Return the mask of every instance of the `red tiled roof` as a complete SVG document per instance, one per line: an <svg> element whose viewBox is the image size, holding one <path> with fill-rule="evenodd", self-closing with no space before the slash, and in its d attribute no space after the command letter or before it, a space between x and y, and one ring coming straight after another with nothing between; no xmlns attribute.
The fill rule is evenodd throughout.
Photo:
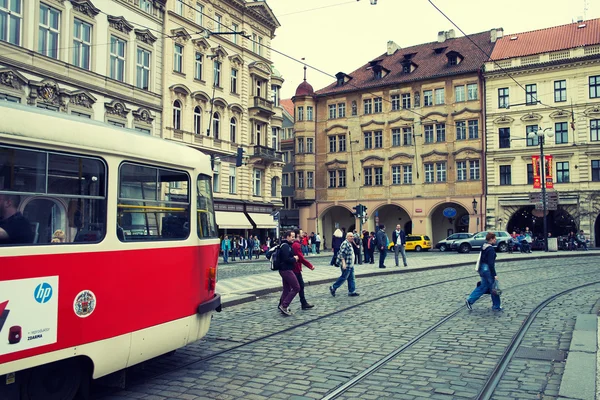
<svg viewBox="0 0 600 400"><path fill-rule="evenodd" d="M294 105L291 99L282 99L284 100L280 100L280 103L283 108L291 115L294 116Z"/></svg>
<svg viewBox="0 0 600 400"><path fill-rule="evenodd" d="M429 79L442 76L477 72L488 59L488 55L492 52L494 44L490 40L490 31L470 35L470 37L487 55L480 50L466 37L447 39L443 43L435 42L427 43L401 49L389 56L385 53L373 60L382 60L380 65L391 72L380 79L375 79L369 63L349 74L354 79L339 87L334 83L318 91L317 95L331 94L403 83ZM418 66L412 73L402 73L402 62L406 55L414 54L409 60ZM446 54L453 51L459 53L464 59L457 65L449 66Z"/></svg>
<svg viewBox="0 0 600 400"><path fill-rule="evenodd" d="M550 52L590 45L600 44L600 19L594 19L578 23L574 23L521 33L505 35L504 37L498 40L491 56L491 60L498 60ZM514 36L516 39L511 40Z"/></svg>
<svg viewBox="0 0 600 400"><path fill-rule="evenodd" d="M297 87L295 94L295 97L300 96L312 96L314 93L314 89L308 82L304 81Z"/></svg>

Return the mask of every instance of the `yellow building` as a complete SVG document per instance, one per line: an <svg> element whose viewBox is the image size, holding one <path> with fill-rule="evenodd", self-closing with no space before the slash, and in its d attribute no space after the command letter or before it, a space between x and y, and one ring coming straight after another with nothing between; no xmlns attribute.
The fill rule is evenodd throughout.
<svg viewBox="0 0 600 400"><path fill-rule="evenodd" d="M545 132L544 153L551 156L552 184L559 197L558 210L549 211L547 218L548 230L553 236L565 235L572 231L583 229L587 238L600 237L600 37L597 33L600 28L600 19L595 19L529 32L507 35L497 41L490 61L485 64L486 98L487 188L488 192L486 228L513 231L519 231L529 227L536 236L543 236L543 211L534 209L534 204L529 201L529 194L541 191L533 188L534 178L532 156L541 154L538 139L527 139L528 133L540 130Z"/></svg>
<svg viewBox="0 0 600 400"><path fill-rule="evenodd" d="M213 183L217 223L221 233L258 234L260 229L274 229L277 225L270 214L274 208L281 206L281 171L284 159L278 150L279 136L283 120L278 94L284 79L271 66L269 46L279 24L266 2L254 2L243 0L176 0L167 4L165 32L174 39L165 41L164 83L165 114L163 135L165 139L181 142L214 156ZM236 155L239 147L244 150L244 165L236 168Z"/></svg>
<svg viewBox="0 0 600 400"><path fill-rule="evenodd" d="M349 74L338 73L336 82L316 92L306 81L299 86L293 99L295 105L296 175L296 202L300 207L300 225L304 230L320 232L329 245L334 228L359 229L361 221L353 216L353 207L360 203L368 208L363 228L373 231L376 224L385 224L389 233L398 223L409 233L429 235L435 243L455 232L472 232L482 230L485 225L480 212L485 209L483 150L483 81L480 71L487 57L464 37L455 38L453 31L439 32L437 41L401 49L395 42L388 42L387 52ZM497 36L497 30L470 35L472 39L489 54L492 50Z"/></svg>

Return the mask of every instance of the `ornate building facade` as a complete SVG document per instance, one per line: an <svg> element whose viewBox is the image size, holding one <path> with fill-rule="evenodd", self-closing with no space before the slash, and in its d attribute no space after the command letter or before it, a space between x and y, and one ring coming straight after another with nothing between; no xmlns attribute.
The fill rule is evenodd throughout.
<svg viewBox="0 0 600 400"><path fill-rule="evenodd" d="M11 0L6 8L0 5L0 18L5 22L0 28L0 100L16 102L84 118L89 118L159 136L162 122L162 77L164 0L114 0L95 4L93 0L37 0L33 1Z"/></svg>
<svg viewBox="0 0 600 400"><path fill-rule="evenodd" d="M283 157L278 149L283 117L279 99L283 78L271 65L270 43L280 25L266 2L251 2L244 0L179 0L168 3L165 32L174 39L165 41L164 84L165 114L163 137L198 149L214 157L213 182L216 216L220 232L243 234L273 229L278 225L270 214L274 209L281 207L281 180ZM236 156L239 148L244 150L244 165L236 167Z"/></svg>
<svg viewBox="0 0 600 400"><path fill-rule="evenodd" d="M529 32L507 35L498 40L489 62L485 64L487 126L487 185L488 195L486 229L523 230L528 227L538 236L543 235L543 210L534 210L534 204L529 201L529 193L541 192L539 188L534 189L534 164L531 157L541 155L538 139L528 139L528 134L540 130L547 133L544 140L544 154L553 157L547 165L552 173L550 180L554 187L551 191L558 192L559 202L557 209L548 212L548 230L553 236L566 235L569 231L583 229L587 237L600 238L600 34L600 18Z"/></svg>

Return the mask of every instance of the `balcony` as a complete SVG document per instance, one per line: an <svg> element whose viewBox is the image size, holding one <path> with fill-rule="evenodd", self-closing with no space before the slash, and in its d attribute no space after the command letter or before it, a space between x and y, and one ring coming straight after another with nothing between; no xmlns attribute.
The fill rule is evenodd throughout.
<svg viewBox="0 0 600 400"><path fill-rule="evenodd" d="M273 109L273 102L269 100L265 99L261 97L255 96L254 99L254 105L249 107L249 111L256 111L258 115L268 118L272 117L275 113Z"/></svg>
<svg viewBox="0 0 600 400"><path fill-rule="evenodd" d="M253 153L250 158L260 159L264 164L269 164L277 162L283 163L283 153L275 150L275 149L264 146L259 145L255 145L253 148Z"/></svg>

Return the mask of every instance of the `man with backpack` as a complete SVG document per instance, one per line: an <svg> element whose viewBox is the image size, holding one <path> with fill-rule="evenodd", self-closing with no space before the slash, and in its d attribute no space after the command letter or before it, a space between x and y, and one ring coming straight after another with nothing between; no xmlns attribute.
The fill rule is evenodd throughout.
<svg viewBox="0 0 600 400"><path fill-rule="evenodd" d="M298 292L300 291L300 286L295 274L294 273L294 269L299 257L294 255L292 247L295 240L295 231L288 231L284 241L276 248L271 256L272 260L272 268L279 271L282 281L283 290L280 299L280 303L278 307L281 313L287 316L292 315L289 306Z"/></svg>

